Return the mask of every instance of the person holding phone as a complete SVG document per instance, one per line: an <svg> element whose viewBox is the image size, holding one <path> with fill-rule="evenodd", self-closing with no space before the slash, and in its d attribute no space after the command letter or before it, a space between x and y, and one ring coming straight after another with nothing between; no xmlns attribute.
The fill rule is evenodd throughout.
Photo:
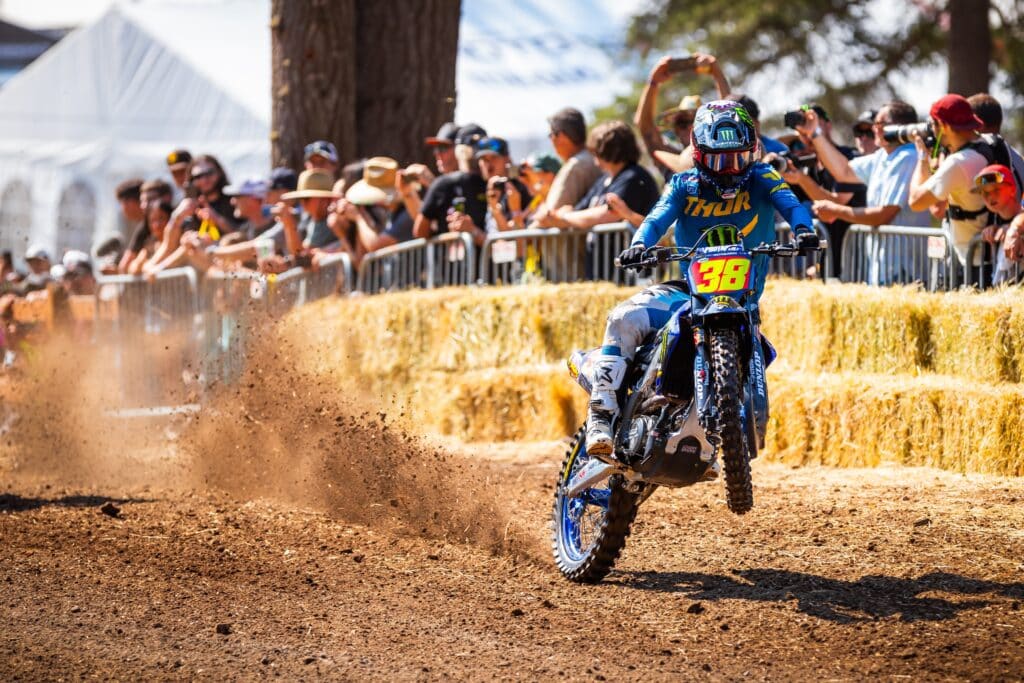
<svg viewBox="0 0 1024 683"><path fill-rule="evenodd" d="M696 110L701 104L700 96L688 95L682 98L679 106L664 111L655 119L658 93L662 85L676 75L709 75L714 79L719 99L723 99L730 90L729 84L716 58L710 54L697 53L681 57L664 57L655 64L643 89L634 118L634 124L638 127L645 147L667 179L677 170L666 162L666 155L675 156L688 146ZM666 140L658 126L659 121L670 129L677 143Z"/></svg>

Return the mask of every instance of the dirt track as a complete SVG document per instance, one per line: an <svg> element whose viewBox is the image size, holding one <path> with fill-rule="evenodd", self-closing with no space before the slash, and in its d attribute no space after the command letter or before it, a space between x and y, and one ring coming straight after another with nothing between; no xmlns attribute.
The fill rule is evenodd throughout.
<svg viewBox="0 0 1024 683"><path fill-rule="evenodd" d="M481 464L472 475L490 477L488 493L510 515L504 526L525 530L512 550L481 542L449 543L425 526L421 535L403 510L436 502L378 500L357 525L350 512L320 501L309 512L289 503L186 486L46 487L45 477L16 474L0 460L0 587L0 679L120 678L223 679L260 677L357 679L555 679L620 680L885 678L1003 680L1024 678L1024 481L960 476L929 470L846 471L755 463L756 512L738 519L726 512L720 483L657 493L643 508L618 570L601 586L578 587L561 580L547 557L550 487L565 444L452 447ZM146 463L154 481L177 481L174 463ZM110 500L121 510L116 518L99 511Z"/></svg>

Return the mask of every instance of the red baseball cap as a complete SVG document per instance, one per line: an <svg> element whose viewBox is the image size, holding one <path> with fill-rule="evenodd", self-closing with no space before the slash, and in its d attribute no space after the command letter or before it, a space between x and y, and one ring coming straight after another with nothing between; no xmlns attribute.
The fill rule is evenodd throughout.
<svg viewBox="0 0 1024 683"><path fill-rule="evenodd" d="M980 193L982 187L989 185L1009 185L1016 193L1017 188L1013 172L1007 166L1000 164L992 164L982 169L973 179L974 185L971 192L976 193Z"/></svg>
<svg viewBox="0 0 1024 683"><path fill-rule="evenodd" d="M960 95L954 94L947 94L935 102L930 109L930 117L959 130L976 130L984 127L983 121L975 115L967 99Z"/></svg>

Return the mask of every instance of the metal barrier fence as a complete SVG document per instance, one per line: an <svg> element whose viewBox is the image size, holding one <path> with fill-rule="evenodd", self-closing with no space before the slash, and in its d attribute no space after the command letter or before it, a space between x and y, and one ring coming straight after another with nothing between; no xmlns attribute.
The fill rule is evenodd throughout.
<svg viewBox="0 0 1024 683"><path fill-rule="evenodd" d="M787 277L800 280L811 279L825 280L834 277L832 259L829 251L831 247L828 240L828 232L820 222L815 221L814 228L819 238L821 250L813 255L790 257L775 257L770 259L768 274ZM794 241L790 225L785 222L779 221L775 226L776 242L787 243Z"/></svg>
<svg viewBox="0 0 1024 683"><path fill-rule="evenodd" d="M878 226L850 225L842 244L842 281L883 285L921 283L930 291L956 289L963 281L963 274L947 234L942 229L905 226Z"/></svg>
<svg viewBox="0 0 1024 683"><path fill-rule="evenodd" d="M589 280L604 280L623 284L628 275L614 266L614 260L629 244L635 230L628 222L595 226L592 230L566 230L555 228L527 229L494 233L487 236L481 249L481 284L514 284L541 279L548 282L559 283Z"/></svg>
<svg viewBox="0 0 1024 683"><path fill-rule="evenodd" d="M430 289L440 286L465 285L475 282L476 264L476 248L470 235L466 233L446 233L429 239L420 238L386 247L366 255L363 259L356 281L355 291L370 294L418 288Z"/></svg>
<svg viewBox="0 0 1024 683"><path fill-rule="evenodd" d="M965 284L982 288L1001 285L1020 284L1024 283L1024 264L1020 261L1008 261L1001 252L1001 245L994 246L984 241L980 234L973 237L968 246L965 263L963 267L964 272L962 280Z"/></svg>
<svg viewBox="0 0 1024 683"><path fill-rule="evenodd" d="M119 394L121 408L130 412L143 409L159 413L172 411L187 401L188 384L182 381L183 371L188 372L194 358L195 328L198 313L198 283L195 271L190 268L177 268L161 272L152 282L133 276L108 276L98 278L93 328L96 340L103 344L110 364L108 377Z"/></svg>

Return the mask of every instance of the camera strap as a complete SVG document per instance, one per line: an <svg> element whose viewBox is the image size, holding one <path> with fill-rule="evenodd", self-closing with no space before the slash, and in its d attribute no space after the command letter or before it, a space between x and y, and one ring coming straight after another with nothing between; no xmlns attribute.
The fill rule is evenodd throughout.
<svg viewBox="0 0 1024 683"><path fill-rule="evenodd" d="M947 207L946 216L951 220L964 221L976 218L989 212L987 208L983 208L973 211L967 210L962 207L950 204Z"/></svg>

